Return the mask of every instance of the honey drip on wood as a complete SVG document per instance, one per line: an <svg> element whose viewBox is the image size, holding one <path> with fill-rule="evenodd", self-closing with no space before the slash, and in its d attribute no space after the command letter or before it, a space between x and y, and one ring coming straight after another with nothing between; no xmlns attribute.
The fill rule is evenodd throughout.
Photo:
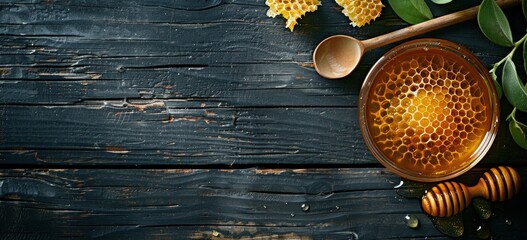
<svg viewBox="0 0 527 240"><path fill-rule="evenodd" d="M480 219L480 224L470 233L481 239L486 239L490 234L490 227L484 222L491 217L491 206L489 201L479 198L472 201L471 207L475 210L471 211L467 211L448 217L434 217L428 216L438 231L450 237L461 237L465 232L465 225L463 221L464 215L469 214L476 215L476 218ZM404 179L401 179L401 182L396 185L396 193L402 197L416 199L420 199L433 184L429 183L417 182Z"/></svg>

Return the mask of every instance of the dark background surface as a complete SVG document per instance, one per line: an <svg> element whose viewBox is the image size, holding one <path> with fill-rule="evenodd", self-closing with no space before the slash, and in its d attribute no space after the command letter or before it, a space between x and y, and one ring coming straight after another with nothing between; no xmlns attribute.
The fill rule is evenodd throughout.
<svg viewBox="0 0 527 240"><path fill-rule="evenodd" d="M362 40L408 26L387 6L378 20L362 28L352 28L336 3L325 0L317 12L307 14L291 34L285 27L285 19L266 17L265 0L63 1L0 1L0 239L58 239L63 238L136 239L333 239L446 238L421 211L419 200L400 197L393 188L401 179L385 169L374 159L363 142L357 118L358 96L363 79L375 61L395 44L389 45L367 53L354 73L342 80L327 80L318 76L312 66L312 50L322 39L335 34L348 34ZM527 194L524 188L517 197L504 203L493 203L494 216L487 221L494 239L527 239ZM421 36L445 39L459 43L474 52L488 68L511 50L491 44L481 33L475 19ZM477 167L459 180L471 185L489 166L512 165L527 179L526 151L516 146L508 132L506 122L502 121L501 129L490 151ZM519 7L506 10L516 41L524 34L527 26ZM477 5L479 1L458 1L447 5L428 4L437 16ZM414 214L421 221L417 230L406 227L404 216ZM474 238L474 224L466 224L464 238ZM507 116L512 107L502 100L502 120ZM310 210L302 211L301 204L309 204Z"/></svg>

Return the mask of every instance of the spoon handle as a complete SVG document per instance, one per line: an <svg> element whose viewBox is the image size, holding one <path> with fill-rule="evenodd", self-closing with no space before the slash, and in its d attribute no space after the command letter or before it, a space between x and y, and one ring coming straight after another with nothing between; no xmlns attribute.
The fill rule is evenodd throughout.
<svg viewBox="0 0 527 240"><path fill-rule="evenodd" d="M398 30L382 35L370 39L364 40L362 42L364 46L364 52L392 43L408 38L412 37L435 30L452 25L474 18L477 14L480 6L476 6L460 11L456 12L436 18ZM505 8L514 6L520 3L520 0L497 0L496 2L500 7Z"/></svg>
<svg viewBox="0 0 527 240"><path fill-rule="evenodd" d="M477 197L481 197L491 201L504 201L512 198L520 190L521 184L521 178L519 173L511 167L499 166L501 167L493 168L483 174L479 181L475 186L469 187L457 182L446 182L440 183L429 190L421 200L421 204L423 211L432 216L437 217L445 217L454 215L465 209L473 198Z"/></svg>

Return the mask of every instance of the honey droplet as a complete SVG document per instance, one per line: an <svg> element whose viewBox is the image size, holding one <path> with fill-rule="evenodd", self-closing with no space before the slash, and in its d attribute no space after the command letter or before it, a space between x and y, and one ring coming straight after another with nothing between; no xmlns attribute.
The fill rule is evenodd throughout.
<svg viewBox="0 0 527 240"><path fill-rule="evenodd" d="M491 216L491 205L489 201L481 198L476 198L472 200L472 205L473 205L475 210L480 218L481 219L485 220L490 218Z"/></svg>
<svg viewBox="0 0 527 240"><path fill-rule="evenodd" d="M480 239L488 239L490 236L490 229L487 224L483 223L477 227L476 232L476 236Z"/></svg>
<svg viewBox="0 0 527 240"><path fill-rule="evenodd" d="M416 216L409 214L408 213L405 217L406 222L407 226L414 229L418 227L419 225L419 220Z"/></svg>
<svg viewBox="0 0 527 240"><path fill-rule="evenodd" d="M430 218L438 230L442 233L451 237L460 237L462 234L463 236L464 228L462 217L462 213L455 215L454 215L450 217L438 217Z"/></svg>
<svg viewBox="0 0 527 240"><path fill-rule="evenodd" d="M432 185L431 183L413 182L415 181L405 180L401 180L401 181L398 185L393 187L396 189L396 193L401 196L407 198L420 198L425 194L426 190L430 188Z"/></svg>
<svg viewBox="0 0 527 240"><path fill-rule="evenodd" d="M121 73L125 72L126 71L125 67L124 67L120 65L120 66L117 67L116 70Z"/></svg>
<svg viewBox="0 0 527 240"><path fill-rule="evenodd" d="M212 234L214 237L218 237L222 235L221 233L215 230L214 231L213 229Z"/></svg>
<svg viewBox="0 0 527 240"><path fill-rule="evenodd" d="M302 204L301 207L302 211L306 212L310 210L310 206L306 203Z"/></svg>

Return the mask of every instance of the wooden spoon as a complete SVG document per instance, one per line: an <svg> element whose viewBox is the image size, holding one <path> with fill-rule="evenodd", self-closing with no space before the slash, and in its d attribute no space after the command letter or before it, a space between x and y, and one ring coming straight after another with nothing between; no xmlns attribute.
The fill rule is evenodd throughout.
<svg viewBox="0 0 527 240"><path fill-rule="evenodd" d="M313 53L313 61L315 69L321 76L329 79L333 79L345 77L353 71L360 61L363 54L373 49L411 37L442 28L474 18L478 14L479 6L446 15L414 25L389 33L369 39L361 41L350 36L342 35L335 35L327 38L318 44ZM521 0L497 0L498 5L504 8L510 7L519 4Z"/></svg>

